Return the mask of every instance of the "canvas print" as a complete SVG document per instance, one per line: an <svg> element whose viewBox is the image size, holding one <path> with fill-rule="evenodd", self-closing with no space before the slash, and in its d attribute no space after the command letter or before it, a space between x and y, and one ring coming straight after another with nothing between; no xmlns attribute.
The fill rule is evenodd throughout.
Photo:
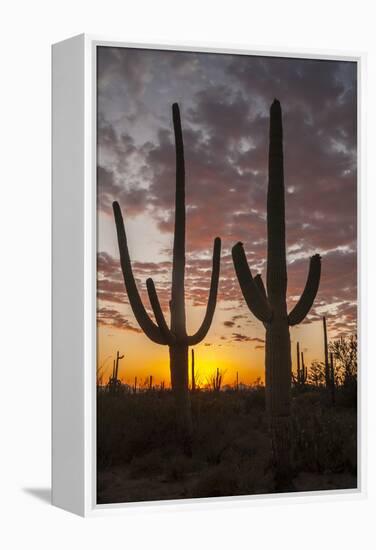
<svg viewBox="0 0 376 550"><path fill-rule="evenodd" d="M190 52L99 46L97 52L97 504L230 496L352 489L357 487L357 65L351 61Z"/></svg>

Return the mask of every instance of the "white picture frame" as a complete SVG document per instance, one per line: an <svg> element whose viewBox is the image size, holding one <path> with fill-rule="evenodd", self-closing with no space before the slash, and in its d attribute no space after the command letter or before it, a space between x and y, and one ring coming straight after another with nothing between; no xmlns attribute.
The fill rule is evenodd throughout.
<svg viewBox="0 0 376 550"><path fill-rule="evenodd" d="M363 438L365 415L365 371L362 362L358 380L358 487L354 489L293 494L250 496L100 505L96 503L96 246L96 48L103 45L125 47L268 56L310 58L355 61L358 69L358 324L361 357L364 348L365 290L364 276L360 269L363 254L364 194L364 117L361 111L363 92L365 54L345 55L341 53L312 51L299 52L291 50L273 51L252 49L248 46L241 49L220 45L174 44L132 44L83 34L52 45L52 215L53 219L52 284L53 309L52 319L52 501L54 505L82 516L114 513L134 508L168 506L178 507L236 505L246 506L269 502L303 501L321 499L360 498L365 496L365 443Z"/></svg>

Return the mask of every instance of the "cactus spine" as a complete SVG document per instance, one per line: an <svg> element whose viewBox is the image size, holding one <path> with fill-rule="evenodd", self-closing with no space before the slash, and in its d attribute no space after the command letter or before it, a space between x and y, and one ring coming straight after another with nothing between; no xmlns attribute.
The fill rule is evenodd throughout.
<svg viewBox="0 0 376 550"><path fill-rule="evenodd" d="M215 310L219 278L221 241L217 237L214 242L211 282L206 312L202 324L195 334L188 336L186 330L185 300L184 291L185 259L185 173L183 140L179 108L177 102L172 105L173 122L175 138L176 164L175 223L173 248L172 279L170 307L171 320L169 329L162 311L153 280L150 277L147 281L147 289L156 322L151 319L144 307L137 289L131 265L122 214L118 203L114 201L113 206L117 232L121 264L125 285L132 310L140 326L146 335L153 341L159 344L169 346L171 383L176 403L177 420L183 439L184 448L190 453L192 426L190 402L188 388L188 348L197 344L204 339L210 327Z"/></svg>
<svg viewBox="0 0 376 550"><path fill-rule="evenodd" d="M277 486L289 485L291 476L290 455L291 356L291 349L289 327L300 323L308 313L314 301L319 285L321 269L321 257L317 254L311 257L308 278L303 292L299 300L290 313L287 312L286 296L287 280L285 229L285 210L283 152L282 117L281 107L278 100L273 101L270 110L269 175L267 198L267 286L266 290L260 275L253 278L246 257L242 243L237 243L232 250L233 261L239 283L245 300L249 308L257 318L263 322L266 329L265 377L266 385L266 403L269 416Z"/></svg>

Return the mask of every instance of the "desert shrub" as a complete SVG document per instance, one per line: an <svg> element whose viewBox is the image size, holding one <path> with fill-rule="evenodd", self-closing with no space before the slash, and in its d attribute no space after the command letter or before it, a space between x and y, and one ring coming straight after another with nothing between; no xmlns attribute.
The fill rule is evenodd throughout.
<svg viewBox="0 0 376 550"><path fill-rule="evenodd" d="M293 407L292 424L292 440L295 465L297 469L322 473L333 472L356 471L356 417L347 409L339 407L331 407L325 406L319 401L313 404L300 399L299 403L295 402Z"/></svg>
<svg viewBox="0 0 376 550"><path fill-rule="evenodd" d="M176 437L174 417L175 413L174 404L171 395L167 395L161 399L158 391L138 395L126 394L112 395L108 393L104 393L98 397L97 416L97 442L98 464L103 466L130 462L133 457L148 453L155 449L171 446L175 444Z"/></svg>
<svg viewBox="0 0 376 550"><path fill-rule="evenodd" d="M344 385L338 388L336 396L337 402L340 406L347 407L355 409L357 408L357 391L358 393L357 380L354 378L349 378Z"/></svg>
<svg viewBox="0 0 376 550"><path fill-rule="evenodd" d="M187 457L182 454L176 454L171 457L171 456L165 461L164 470L165 477L166 481L180 481L184 479L186 475L190 473L197 468L197 464L191 459Z"/></svg>
<svg viewBox="0 0 376 550"><path fill-rule="evenodd" d="M165 458L162 453L158 450L155 449L150 452L139 456L133 456L130 462L130 472L131 476L137 477L147 475L147 476L154 475L158 475L164 471L164 466Z"/></svg>
<svg viewBox="0 0 376 550"><path fill-rule="evenodd" d="M238 474L237 469L228 468L226 464L221 464L209 469L203 471L197 481L194 491L195 496L200 497L206 497L229 496L236 494L238 494Z"/></svg>
<svg viewBox="0 0 376 550"><path fill-rule="evenodd" d="M146 392L138 394L99 394L98 399L98 486L107 499L123 497L118 484L123 484L130 499L141 500L149 499L238 495L274 492L271 445L268 422L264 406L264 388L234 392L197 392L191 396L193 423L193 457L184 457L175 429L175 404L171 392ZM339 475L347 479L346 484L353 483L357 470L356 415L353 406L343 406L345 395L338 391L336 406L331 406L324 389L307 386L304 392L294 393L292 404L292 450L295 473L306 484L300 473L310 477L309 485L318 489L324 486L323 477L332 476L334 487Z"/></svg>
<svg viewBox="0 0 376 550"><path fill-rule="evenodd" d="M265 407L265 387L260 387L255 388L249 391L243 393L243 399L246 413L254 413L256 409L264 411Z"/></svg>

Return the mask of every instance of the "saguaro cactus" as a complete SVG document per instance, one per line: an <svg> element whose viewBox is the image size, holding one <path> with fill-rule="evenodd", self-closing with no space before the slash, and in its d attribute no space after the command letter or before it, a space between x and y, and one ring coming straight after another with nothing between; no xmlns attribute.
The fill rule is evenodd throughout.
<svg viewBox="0 0 376 550"><path fill-rule="evenodd" d="M215 374L212 375L210 382L214 392L219 392L221 389L223 379L223 375L219 368L217 368Z"/></svg>
<svg viewBox="0 0 376 550"><path fill-rule="evenodd" d="M326 318L327 317L323 316L323 323L324 343L324 347L325 369L325 383L327 388L329 389L330 387L330 366L329 361L328 342L327 329Z"/></svg>
<svg viewBox="0 0 376 550"><path fill-rule="evenodd" d="M115 377L116 381L118 379L119 361L124 358L124 355L120 356L119 351L117 351L116 363L115 372Z"/></svg>
<svg viewBox="0 0 376 550"><path fill-rule="evenodd" d="M308 278L303 292L299 300L290 313L287 312L286 296L287 280L285 231L285 207L283 151L282 113L279 101L275 99L270 109L269 175L267 201L267 285L266 290L259 274L253 278L246 257L242 242L237 243L232 250L233 260L238 280L245 300L249 308L257 318L263 322L266 329L266 351L265 356L266 400L269 415L277 485L282 488L284 480L290 480L290 418L291 388L291 349L289 327L300 323L308 313L314 301L319 285L321 269L321 257L317 254L311 257Z"/></svg>
<svg viewBox="0 0 376 550"><path fill-rule="evenodd" d="M297 342L297 372L295 377L293 373L292 375L293 379L293 383L299 388L303 388L307 380L307 369L304 362L304 354L302 350L300 353L300 349L299 342Z"/></svg>
<svg viewBox="0 0 376 550"><path fill-rule="evenodd" d="M172 389L175 396L178 423L184 434L185 443L189 446L192 428L191 413L188 386L188 348L197 344L204 339L210 327L215 310L219 278L221 241L218 237L214 241L211 282L206 312L202 324L195 334L188 336L186 330L185 298L184 293L185 255L185 172L183 140L179 108L177 102L172 105L173 122L175 138L176 166L175 224L173 250L172 273L172 282L170 307L171 320L169 329L161 308L153 280L149 278L146 283L150 301L155 317L156 323L149 317L139 295L132 270L122 215L119 204L114 202L113 207L117 232L121 264L125 285L131 307L138 322L143 331L153 342L169 346L171 382Z"/></svg>
<svg viewBox="0 0 376 550"><path fill-rule="evenodd" d="M191 388L192 392L195 392L196 387L195 380L195 353L193 347L191 350Z"/></svg>
<svg viewBox="0 0 376 550"><path fill-rule="evenodd" d="M334 406L336 398L335 400L336 383L335 376L334 361L333 354L331 351L330 356L330 385L331 401Z"/></svg>
<svg viewBox="0 0 376 550"><path fill-rule="evenodd" d="M305 366L304 357L304 353L302 350L301 355L301 365L299 382L300 386L304 386L306 382L307 378L307 367Z"/></svg>
<svg viewBox="0 0 376 550"><path fill-rule="evenodd" d="M110 377L109 382L109 387L111 391L117 391L121 385L121 381L118 378L119 365L119 361L124 358L124 355L120 356L119 351L117 351L116 361L114 358L113 363L112 377Z"/></svg>
<svg viewBox="0 0 376 550"><path fill-rule="evenodd" d="M300 380L300 349L299 342L297 342L297 380L298 384Z"/></svg>
<svg viewBox="0 0 376 550"><path fill-rule="evenodd" d="M326 318L327 317L323 316L323 322L324 344L324 348L325 370L325 382L326 388L332 404L335 405L335 374L334 369L333 356L331 352L329 355L329 347L328 342L327 327Z"/></svg>

